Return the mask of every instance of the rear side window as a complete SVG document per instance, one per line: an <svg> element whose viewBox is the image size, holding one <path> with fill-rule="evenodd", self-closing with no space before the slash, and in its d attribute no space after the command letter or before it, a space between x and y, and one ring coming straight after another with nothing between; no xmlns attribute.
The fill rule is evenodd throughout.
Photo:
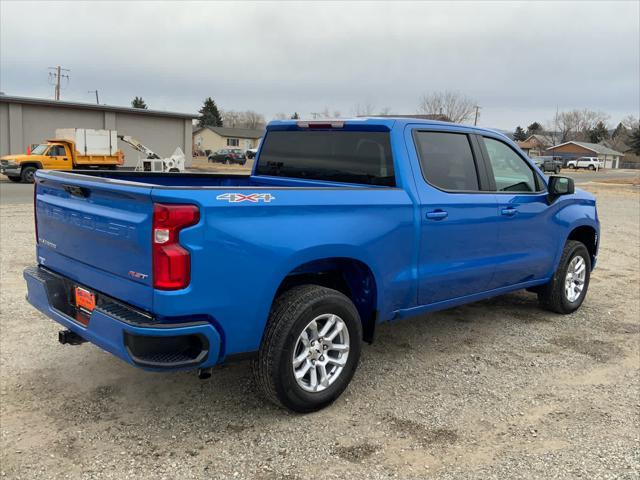
<svg viewBox="0 0 640 480"><path fill-rule="evenodd" d="M388 132L342 131L326 131L270 131L263 142L256 171L258 175L278 176L319 180L387 186L396 186L389 136Z"/></svg>
<svg viewBox="0 0 640 480"><path fill-rule="evenodd" d="M537 187L534 172L525 161L516 152L503 142L491 138L485 137L484 141L492 169L497 191L514 192L533 192L537 191Z"/></svg>
<svg viewBox="0 0 640 480"><path fill-rule="evenodd" d="M423 175L428 183L438 188L449 191L478 191L479 187L477 170L468 136L464 134L441 132L418 132L414 135Z"/></svg>

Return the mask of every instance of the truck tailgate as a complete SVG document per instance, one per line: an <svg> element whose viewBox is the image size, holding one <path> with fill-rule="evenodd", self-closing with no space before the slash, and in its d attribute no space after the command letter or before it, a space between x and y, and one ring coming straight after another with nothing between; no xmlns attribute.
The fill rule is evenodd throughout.
<svg viewBox="0 0 640 480"><path fill-rule="evenodd" d="M153 208L150 186L132 182L115 181L107 179L59 172L38 172L35 189L35 205L38 242L37 251L39 263L72 279L77 279L87 286L147 310L151 310L153 298L151 236Z"/></svg>

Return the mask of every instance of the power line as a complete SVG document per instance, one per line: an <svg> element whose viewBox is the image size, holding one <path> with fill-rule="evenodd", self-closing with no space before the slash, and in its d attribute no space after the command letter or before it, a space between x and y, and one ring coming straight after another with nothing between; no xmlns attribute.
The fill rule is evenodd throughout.
<svg viewBox="0 0 640 480"><path fill-rule="evenodd" d="M49 70L53 70L53 72L49 72L49 79L54 81L51 84L55 86L54 94L55 100L60 100L61 83L61 79L64 78L69 82L69 75L61 72L70 72L70 69L65 69L60 66L56 67L49 67L48 66Z"/></svg>

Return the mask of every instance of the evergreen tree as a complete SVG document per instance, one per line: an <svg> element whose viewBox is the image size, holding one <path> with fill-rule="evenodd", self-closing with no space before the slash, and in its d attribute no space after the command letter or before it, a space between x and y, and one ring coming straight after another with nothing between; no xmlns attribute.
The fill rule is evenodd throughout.
<svg viewBox="0 0 640 480"><path fill-rule="evenodd" d="M517 126L515 130L513 135L513 139L516 141L523 141L527 139L528 138L524 130L519 126Z"/></svg>
<svg viewBox="0 0 640 480"><path fill-rule="evenodd" d="M543 128L541 124L535 121L527 127L526 136L528 137L532 135L541 133L543 132Z"/></svg>
<svg viewBox="0 0 640 480"><path fill-rule="evenodd" d="M214 100L209 96L204 102L203 107L199 110L200 116L198 119L198 126L201 127L207 126L218 127L222 127L223 123L221 115L216 105Z"/></svg>
<svg viewBox="0 0 640 480"><path fill-rule="evenodd" d="M131 106L134 108L145 109L149 108L145 102L142 97L137 96L131 101Z"/></svg>
<svg viewBox="0 0 640 480"><path fill-rule="evenodd" d="M605 124L600 120L593 129L589 130L588 135L590 142L595 143L600 143L601 141L609 138L608 131Z"/></svg>
<svg viewBox="0 0 640 480"><path fill-rule="evenodd" d="M629 140L630 146L633 153L637 155L640 155L640 126L637 126L631 133Z"/></svg>
<svg viewBox="0 0 640 480"><path fill-rule="evenodd" d="M627 129L622 122L620 122L612 133L611 139L615 139L621 135L627 136L625 135L629 132L627 132Z"/></svg>
<svg viewBox="0 0 640 480"><path fill-rule="evenodd" d="M300 117L298 113L297 112L293 112L295 113L291 116L291 119L299 119Z"/></svg>

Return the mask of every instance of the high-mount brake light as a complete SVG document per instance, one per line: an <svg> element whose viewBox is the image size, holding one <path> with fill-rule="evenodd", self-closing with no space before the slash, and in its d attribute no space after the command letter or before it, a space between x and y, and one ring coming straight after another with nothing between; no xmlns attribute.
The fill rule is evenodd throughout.
<svg viewBox="0 0 640 480"><path fill-rule="evenodd" d="M344 121L329 120L331 121L323 120L325 121L298 121L297 124L298 128L309 128L313 129L315 128L319 129L342 128L344 127Z"/></svg>
<svg viewBox="0 0 640 480"><path fill-rule="evenodd" d="M153 209L153 235L152 240L153 262L153 287L162 290L175 290L185 288L190 284L191 262L190 253L179 244L179 233L182 229L196 224L200 217L198 206L187 204L162 204L156 203Z"/></svg>

